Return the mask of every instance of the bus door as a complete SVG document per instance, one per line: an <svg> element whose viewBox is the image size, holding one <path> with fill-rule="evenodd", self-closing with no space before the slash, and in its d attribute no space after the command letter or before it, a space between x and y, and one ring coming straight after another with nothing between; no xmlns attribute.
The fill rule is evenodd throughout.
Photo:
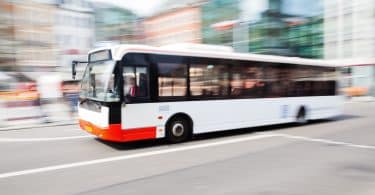
<svg viewBox="0 0 375 195"><path fill-rule="evenodd" d="M156 122L156 105L151 104L150 91L150 76L149 63L146 59L146 55L142 54L126 54L123 60L123 66L122 73L124 82L123 91L124 99L124 103L122 107L122 129L133 129L149 127L154 127Z"/></svg>

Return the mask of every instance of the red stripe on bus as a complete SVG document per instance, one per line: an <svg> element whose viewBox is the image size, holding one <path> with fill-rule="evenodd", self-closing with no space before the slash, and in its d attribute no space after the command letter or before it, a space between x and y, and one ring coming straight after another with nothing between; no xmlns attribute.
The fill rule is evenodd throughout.
<svg viewBox="0 0 375 195"><path fill-rule="evenodd" d="M121 124L111 124L106 128L99 127L87 121L80 119L79 122L81 128L86 131L92 134L97 136L101 139L111 141L119 142L138 141L138 140L155 139L156 137L156 127L144 127L140 128L124 129L121 128Z"/></svg>

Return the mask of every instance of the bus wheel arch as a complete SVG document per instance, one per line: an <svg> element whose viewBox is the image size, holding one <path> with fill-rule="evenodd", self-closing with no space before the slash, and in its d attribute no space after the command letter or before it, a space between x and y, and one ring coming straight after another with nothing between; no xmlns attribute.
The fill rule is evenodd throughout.
<svg viewBox="0 0 375 195"><path fill-rule="evenodd" d="M189 115L185 113L177 113L173 115L167 120L165 127L166 129L166 137L169 141L173 143L177 143L185 141L191 138L193 133L193 121Z"/></svg>
<svg viewBox="0 0 375 195"><path fill-rule="evenodd" d="M296 123L299 124L306 124L308 122L307 117L307 109L305 105L301 105L301 107L300 105L296 114Z"/></svg>

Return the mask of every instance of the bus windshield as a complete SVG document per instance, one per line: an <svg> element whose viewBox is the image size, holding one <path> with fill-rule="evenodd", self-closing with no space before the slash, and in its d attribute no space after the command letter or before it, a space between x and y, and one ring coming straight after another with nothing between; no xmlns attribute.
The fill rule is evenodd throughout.
<svg viewBox="0 0 375 195"><path fill-rule="evenodd" d="M106 60L108 61L89 62L86 69L81 82L81 86L80 97L95 100L97 101L112 102L120 101L119 91L117 86L118 82L116 78L114 70L115 66L115 62L111 60Z"/></svg>

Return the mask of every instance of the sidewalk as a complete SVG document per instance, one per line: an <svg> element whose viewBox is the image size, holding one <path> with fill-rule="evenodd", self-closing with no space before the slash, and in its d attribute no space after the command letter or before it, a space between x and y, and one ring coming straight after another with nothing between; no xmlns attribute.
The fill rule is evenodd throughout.
<svg viewBox="0 0 375 195"><path fill-rule="evenodd" d="M76 119L72 119L72 121L54 122L50 123L32 124L28 125L12 126L4 127L0 127L0 131L20 130L23 129L39 128L46 127L60 126L73 125L77 124L78 126L78 120Z"/></svg>
<svg viewBox="0 0 375 195"><path fill-rule="evenodd" d="M375 97L371 96L360 96L356 97L352 97L347 99L347 102L373 102L375 101Z"/></svg>
<svg viewBox="0 0 375 195"><path fill-rule="evenodd" d="M52 104L44 106L44 114L47 114L48 117L44 117L42 111L39 106L29 107L24 107L20 110L18 107L16 111L15 108L6 108L5 112L1 113L3 120L0 120L0 131L4 131L26 129L33 128L58 126L78 124L78 117L76 112L72 116L69 112L69 107L62 103L56 103ZM21 118L17 120L8 121L4 120L4 114L6 118L11 116L8 115L17 116L23 116L31 111L35 111L34 115L39 116L32 119L23 119Z"/></svg>

